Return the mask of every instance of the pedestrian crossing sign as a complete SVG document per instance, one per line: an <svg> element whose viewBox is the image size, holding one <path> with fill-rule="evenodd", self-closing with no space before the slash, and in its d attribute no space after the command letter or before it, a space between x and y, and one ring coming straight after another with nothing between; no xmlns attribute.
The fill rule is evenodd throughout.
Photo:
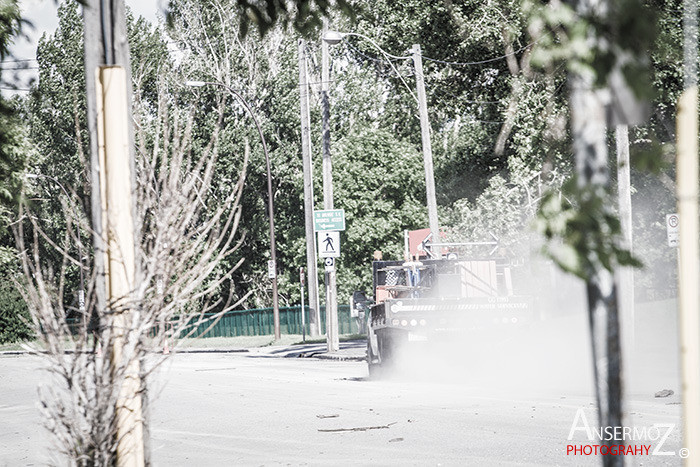
<svg viewBox="0 0 700 467"><path fill-rule="evenodd" d="M336 231L318 231L318 249L319 257L324 258L334 258L340 256L340 232Z"/></svg>

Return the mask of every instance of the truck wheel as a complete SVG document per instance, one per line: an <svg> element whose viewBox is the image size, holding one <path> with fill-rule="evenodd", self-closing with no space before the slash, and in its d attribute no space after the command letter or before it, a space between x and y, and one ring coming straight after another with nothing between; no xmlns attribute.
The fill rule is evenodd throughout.
<svg viewBox="0 0 700 467"><path fill-rule="evenodd" d="M378 355L375 354L372 347L369 334L368 333L367 351L367 355L368 369L369 377L373 379L380 378L382 373L381 369L382 365Z"/></svg>

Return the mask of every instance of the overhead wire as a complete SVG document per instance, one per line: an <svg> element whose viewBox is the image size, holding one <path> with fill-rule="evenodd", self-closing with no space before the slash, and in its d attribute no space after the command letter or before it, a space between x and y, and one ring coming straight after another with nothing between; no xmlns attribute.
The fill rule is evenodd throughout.
<svg viewBox="0 0 700 467"><path fill-rule="evenodd" d="M29 58L25 59L18 59L4 60L0 61L0 65L14 63L26 62L37 61L37 59L35 58Z"/></svg>
<svg viewBox="0 0 700 467"><path fill-rule="evenodd" d="M0 86L0 90L14 91L23 92L29 92L33 90L29 88L20 88L10 87Z"/></svg>
<svg viewBox="0 0 700 467"><path fill-rule="evenodd" d="M429 57L422 55L423 58L430 61L449 65L462 66L469 66L483 64L503 60L509 57L517 54L521 52L534 44L538 41L534 41L512 52L499 56L488 59L478 61L466 62L462 62L452 61L437 59Z"/></svg>
<svg viewBox="0 0 700 467"><path fill-rule="evenodd" d="M0 65L0 70L5 71L14 71L33 70L38 70L40 66L31 66L21 67L5 68Z"/></svg>

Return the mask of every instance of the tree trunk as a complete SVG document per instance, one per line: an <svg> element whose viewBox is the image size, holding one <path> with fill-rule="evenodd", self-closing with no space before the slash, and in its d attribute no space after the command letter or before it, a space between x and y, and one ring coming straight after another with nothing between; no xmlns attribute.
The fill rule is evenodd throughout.
<svg viewBox="0 0 700 467"><path fill-rule="evenodd" d="M619 324L617 294L613 274L596 261L597 266L587 274L586 285L593 357L596 395L601 427L622 427L622 387ZM584 189L584 196L607 196L610 180L607 164L606 127L605 107L599 92L593 89L592 78L574 75L571 79L572 88L570 96L571 118L574 151L579 188ZM602 456L603 466L623 466L622 456ZM620 445L620 441L612 439L600 441L609 448L614 444Z"/></svg>

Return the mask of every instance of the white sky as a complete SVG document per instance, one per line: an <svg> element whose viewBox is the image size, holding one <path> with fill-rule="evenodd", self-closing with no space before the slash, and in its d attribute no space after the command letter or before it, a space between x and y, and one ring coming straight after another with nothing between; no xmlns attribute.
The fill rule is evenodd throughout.
<svg viewBox="0 0 700 467"><path fill-rule="evenodd" d="M11 48L15 60L32 59L36 58L36 49L39 39L44 32L53 32L58 25L57 12L57 5L54 0L20 0L23 18L33 23L33 28L25 27L23 32L29 36L29 40L18 40ZM161 5L167 5L167 0L125 0L126 4L130 7L136 16L143 16L155 25L157 22L157 16L163 17ZM29 63L30 68L18 73L22 82L17 85L21 87L32 77L36 77L36 70L30 67L35 63Z"/></svg>

